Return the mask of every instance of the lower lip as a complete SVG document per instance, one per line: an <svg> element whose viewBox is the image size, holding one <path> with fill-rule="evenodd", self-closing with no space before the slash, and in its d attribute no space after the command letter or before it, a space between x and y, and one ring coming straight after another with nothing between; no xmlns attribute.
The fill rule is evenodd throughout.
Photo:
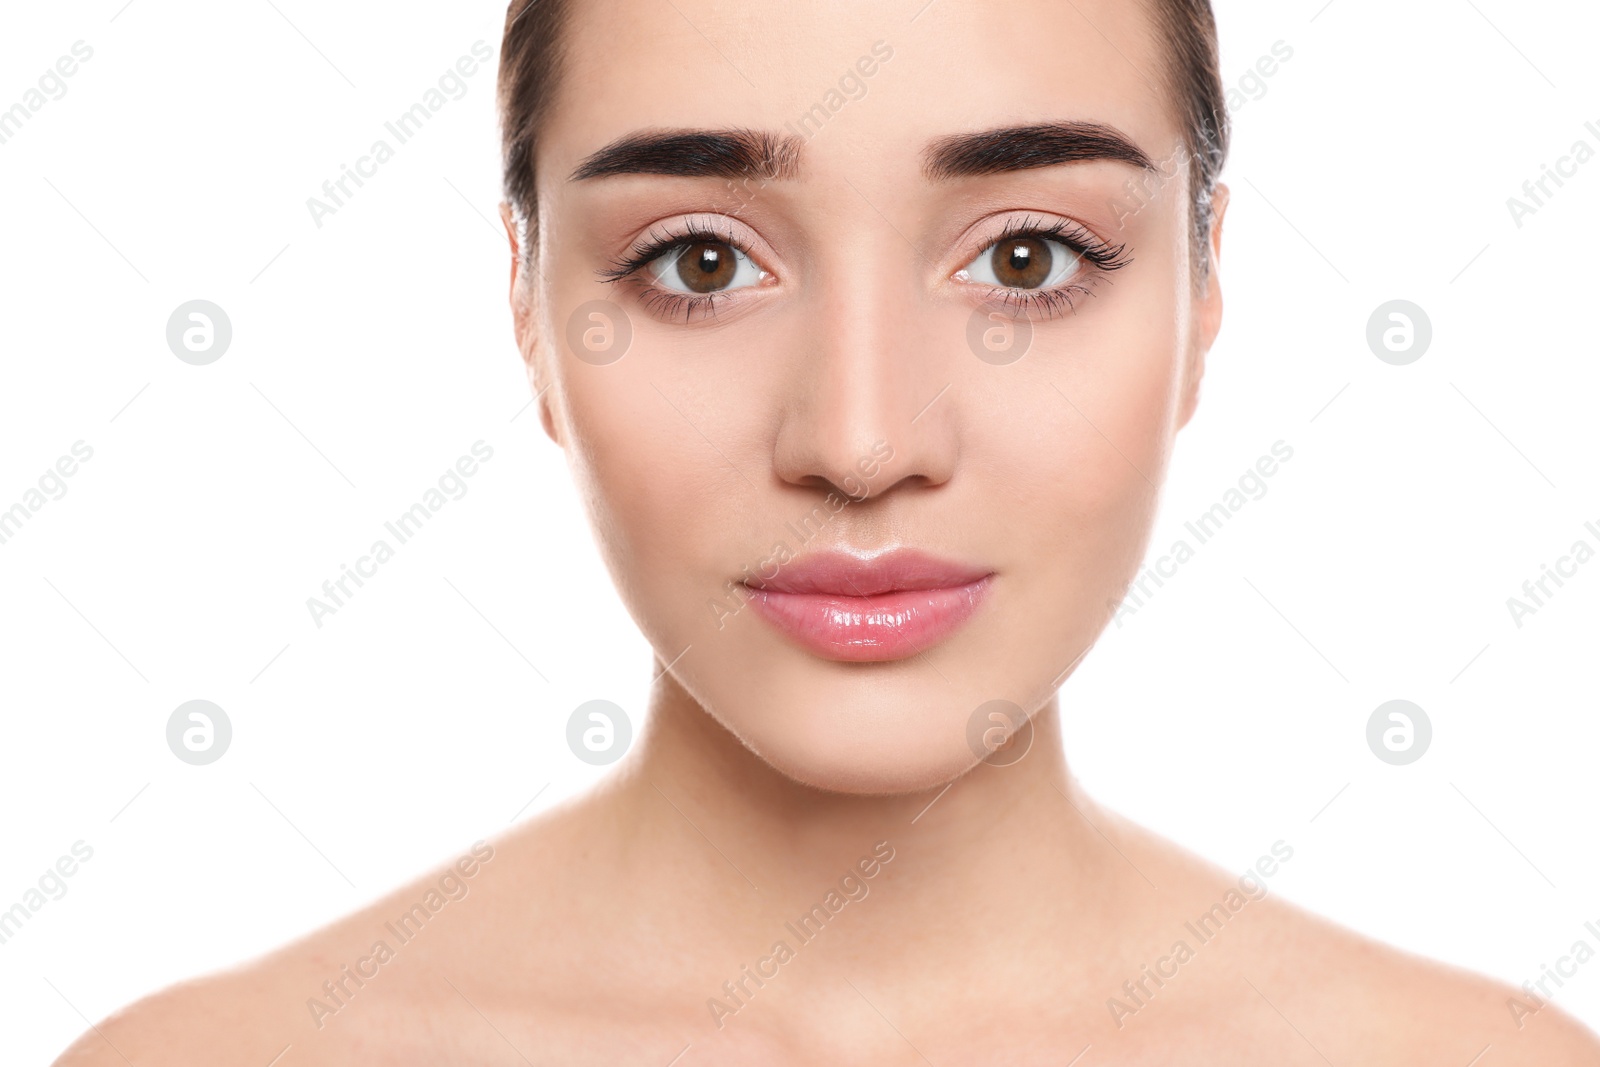
<svg viewBox="0 0 1600 1067"><path fill-rule="evenodd" d="M866 597L809 593L790 593L751 588L752 602L758 613L797 644L822 657L846 662L881 662L910 658L938 644L962 626L977 609L990 588L992 575L961 586L892 592Z"/></svg>

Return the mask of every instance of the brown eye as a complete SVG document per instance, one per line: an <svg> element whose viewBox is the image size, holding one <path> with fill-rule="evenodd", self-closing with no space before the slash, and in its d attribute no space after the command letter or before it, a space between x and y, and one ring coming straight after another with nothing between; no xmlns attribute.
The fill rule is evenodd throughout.
<svg viewBox="0 0 1600 1067"><path fill-rule="evenodd" d="M699 242L685 247L678 257L674 268L679 280L693 293L708 293L724 289L734 280L738 267L738 253L730 246L721 242Z"/></svg>
<svg viewBox="0 0 1600 1067"><path fill-rule="evenodd" d="M995 246L990 263L995 277L1000 285L1008 288L1037 289L1050 277L1053 259L1050 242L1035 238L1016 238L1003 241Z"/></svg>
<svg viewBox="0 0 1600 1067"><path fill-rule="evenodd" d="M1003 238L985 249L955 277L961 281L1019 291L1052 290L1076 279L1086 271L1085 259L1090 258L1087 253L1065 241L1042 235L1020 234ZM1120 263L1107 263L1103 269L1115 269Z"/></svg>

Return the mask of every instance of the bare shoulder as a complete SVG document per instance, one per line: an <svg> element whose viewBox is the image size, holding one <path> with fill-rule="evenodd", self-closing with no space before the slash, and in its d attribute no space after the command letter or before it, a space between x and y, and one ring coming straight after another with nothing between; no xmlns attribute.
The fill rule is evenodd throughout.
<svg viewBox="0 0 1600 1067"><path fill-rule="evenodd" d="M1365 1062L1403 1064L1465 1053L1464 1061L1502 1067L1543 1065L1547 1067L1600 1067L1600 1038L1553 1003L1549 997L1386 945L1276 899L1262 913L1263 934L1278 947L1265 974L1286 995L1308 1005L1308 1019L1331 1030L1342 1024L1361 1043Z"/></svg>
<svg viewBox="0 0 1600 1067"><path fill-rule="evenodd" d="M1109 812L1103 825L1163 892L1161 906L1192 952L1196 964L1167 965L1177 973L1192 969L1208 986L1207 995L1194 997L1193 1025L1213 1025L1222 1014L1240 1021L1241 1029L1277 1030L1330 1061L1399 1066L1425 1062L1480 1064L1484 1067L1600 1067L1600 1038L1535 989L1522 989L1384 944L1291 904L1273 890L1273 882L1294 857L1293 845L1275 841L1247 870L1228 872ZM1152 986L1152 1003L1166 995ZM1584 958L1597 954L1595 946L1586 946Z"/></svg>
<svg viewBox="0 0 1600 1067"><path fill-rule="evenodd" d="M55 1061L57 1067L258 1067L281 1063L285 1067L321 1064L454 1061L486 1053L473 1036L481 1027L450 1025L458 1019L478 1020L474 1007L459 995L467 974L504 949L505 916L537 904L539 875L529 857L572 846L569 813L553 813L492 841L479 841L421 877L334 923L236 968L189 980L136 1001L94 1025ZM550 900L560 899L559 887L551 887Z"/></svg>
<svg viewBox="0 0 1600 1067"><path fill-rule="evenodd" d="M240 973L191 979L136 1001L92 1025L55 1062L55 1067L139 1067L164 1063L180 1067L210 1063L226 1067L260 1056L272 1034L286 1032L288 1020L270 1009L277 1000L261 982L265 975ZM266 1053L262 1063L270 1061L287 1042ZM247 980L258 992L253 998L243 988Z"/></svg>

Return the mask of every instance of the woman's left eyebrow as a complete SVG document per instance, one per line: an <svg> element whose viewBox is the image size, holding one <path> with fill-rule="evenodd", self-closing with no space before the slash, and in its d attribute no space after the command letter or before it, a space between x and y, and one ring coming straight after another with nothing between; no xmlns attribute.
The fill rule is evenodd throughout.
<svg viewBox="0 0 1600 1067"><path fill-rule="evenodd" d="M1059 122L1003 127L944 137L931 142L925 152L924 174L931 180L946 180L1082 162L1110 161L1124 163L1147 171L1155 168L1148 155L1119 129L1097 122Z"/></svg>
<svg viewBox="0 0 1600 1067"><path fill-rule="evenodd" d="M644 130L624 136L588 156L571 175L570 181L625 175L652 175L777 180L792 178L798 175L801 138L792 135L784 136L749 129L689 130Z"/></svg>

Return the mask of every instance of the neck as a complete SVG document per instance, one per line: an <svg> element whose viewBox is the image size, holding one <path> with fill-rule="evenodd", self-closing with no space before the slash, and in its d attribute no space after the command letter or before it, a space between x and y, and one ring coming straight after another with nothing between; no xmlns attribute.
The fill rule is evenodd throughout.
<svg viewBox="0 0 1600 1067"><path fill-rule="evenodd" d="M1020 950L1034 956L1046 927L1052 940L1101 931L1134 882L1145 884L1106 835L1116 833L1074 782L1063 758L1056 698L1035 715L1033 744L1023 759L1004 768L982 764L950 783L908 795L867 796L830 793L797 783L778 772L741 744L667 674L657 682L647 724L605 798L619 827L625 827L627 864L661 905L704 917L698 941L736 959L786 935L784 925L818 902L865 858L891 851L894 858L866 881L865 895L839 912L856 937L894 947L878 961L908 975L927 963L922 952L940 959L999 960Z"/></svg>

